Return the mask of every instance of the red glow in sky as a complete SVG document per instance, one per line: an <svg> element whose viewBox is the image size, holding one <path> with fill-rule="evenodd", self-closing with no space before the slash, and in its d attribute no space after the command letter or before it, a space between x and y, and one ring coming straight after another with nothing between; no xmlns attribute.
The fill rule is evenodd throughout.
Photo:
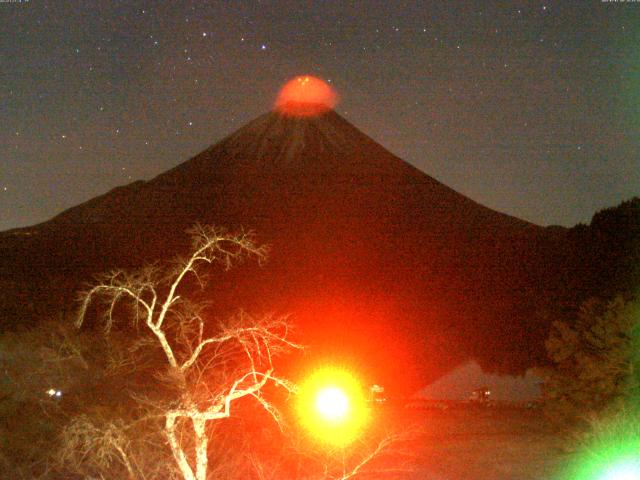
<svg viewBox="0 0 640 480"><path fill-rule="evenodd" d="M298 76L287 82L280 91L275 105L276 109L284 114L296 116L311 116L323 113L334 108L337 101L337 96L335 92L327 83L322 80L312 76Z"/></svg>

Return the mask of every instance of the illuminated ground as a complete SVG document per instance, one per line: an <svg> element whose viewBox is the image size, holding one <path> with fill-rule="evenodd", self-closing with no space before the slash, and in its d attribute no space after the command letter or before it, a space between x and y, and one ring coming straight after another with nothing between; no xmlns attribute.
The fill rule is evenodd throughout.
<svg viewBox="0 0 640 480"><path fill-rule="evenodd" d="M567 461L568 457L559 450L559 439L546 428L540 412L520 409L460 409L445 411L398 410L389 411L390 422L394 417L399 424L417 424L422 430L421 437L412 442L411 450L415 452L415 471L405 478L425 480L553 480L556 470Z"/></svg>

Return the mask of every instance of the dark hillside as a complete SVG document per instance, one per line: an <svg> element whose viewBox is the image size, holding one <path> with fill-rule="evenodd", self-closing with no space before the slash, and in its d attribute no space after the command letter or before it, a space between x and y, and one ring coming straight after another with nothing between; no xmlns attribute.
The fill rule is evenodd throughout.
<svg viewBox="0 0 640 480"><path fill-rule="evenodd" d="M149 261L168 259L189 246L184 231L196 222L254 230L271 248L270 262L264 267L244 266L216 279L224 285L207 293L216 303L220 317L238 308L291 314L299 326L303 342L310 344L308 361L322 354L357 362L366 373L406 386L435 377L471 356L493 370L519 372L543 359L543 340L548 328L538 314L557 294L562 277L557 271L557 254L566 255L566 229L540 227L491 210L463 196L394 156L332 111L316 117L291 117L272 112L260 117L197 156L150 181L129 184L66 211L46 223L0 234L0 280L3 286L3 319L5 327L36 320L41 315L68 311L74 288L93 274L118 266L135 267Z"/></svg>

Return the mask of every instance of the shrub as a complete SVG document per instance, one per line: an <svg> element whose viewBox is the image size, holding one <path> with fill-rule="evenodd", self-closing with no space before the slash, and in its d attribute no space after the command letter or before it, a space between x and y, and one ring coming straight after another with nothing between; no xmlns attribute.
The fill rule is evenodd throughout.
<svg viewBox="0 0 640 480"><path fill-rule="evenodd" d="M546 373L545 392L545 412L550 420L568 434L583 437L592 433L594 422L608 418L627 406L631 407L638 396L640 365L639 322L636 308L633 303L618 297L608 302L593 298L582 305L575 323L554 322L545 346L552 364Z"/></svg>

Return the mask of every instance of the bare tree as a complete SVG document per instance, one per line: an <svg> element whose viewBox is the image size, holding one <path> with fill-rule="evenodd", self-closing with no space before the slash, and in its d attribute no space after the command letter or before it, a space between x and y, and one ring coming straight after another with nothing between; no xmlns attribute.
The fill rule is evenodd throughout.
<svg viewBox="0 0 640 480"><path fill-rule="evenodd" d="M402 449L402 444L408 442L411 437L409 433L387 434L377 439L371 444L354 449L350 456L342 458L332 469L326 468L322 480L346 480L366 477L379 479L388 478L396 478L400 475L405 476L412 471L407 461L409 454Z"/></svg>
<svg viewBox="0 0 640 480"><path fill-rule="evenodd" d="M284 478L312 480L345 480L406 478L413 470L414 452L418 448L421 436L420 431L413 426L402 432L367 431L360 440L353 443L334 448L312 442L308 439L289 432L287 436L287 442L279 454L271 452L269 458L260 458L249 451L248 461L250 472L242 477L254 477L258 480L274 480Z"/></svg>
<svg viewBox="0 0 640 480"><path fill-rule="evenodd" d="M117 318L122 317L122 307L129 306L127 321L145 332L130 350L160 349L165 369L154 378L171 387L175 393L169 398L157 398L140 392L133 394L140 405L150 406L162 420L162 428L179 474L186 480L206 480L209 469L209 436L207 430L210 422L229 417L235 404L241 399L253 399L276 420L280 420L278 412L263 394L265 387L271 384L290 390L292 385L274 374L273 358L282 352L300 347L289 339L289 329L286 320L269 318L257 319L243 313L222 324L212 334L204 320L202 309L185 300L186 287L199 283L202 287L208 280L206 265L220 263L227 268L247 257L265 258L266 248L256 245L250 234L230 235L210 227L196 226L192 231L194 242L189 256L166 268L156 265L131 272L116 269L81 294L81 306L77 319L78 328L85 322L90 305L95 301L102 302L100 308L106 334L111 331ZM119 463L130 478L140 476L128 451L123 426L112 422L99 427L80 417L65 430L67 451L84 451L83 457L70 455L76 463L91 455L95 456L97 464ZM126 356L114 362L115 367L127 363Z"/></svg>

